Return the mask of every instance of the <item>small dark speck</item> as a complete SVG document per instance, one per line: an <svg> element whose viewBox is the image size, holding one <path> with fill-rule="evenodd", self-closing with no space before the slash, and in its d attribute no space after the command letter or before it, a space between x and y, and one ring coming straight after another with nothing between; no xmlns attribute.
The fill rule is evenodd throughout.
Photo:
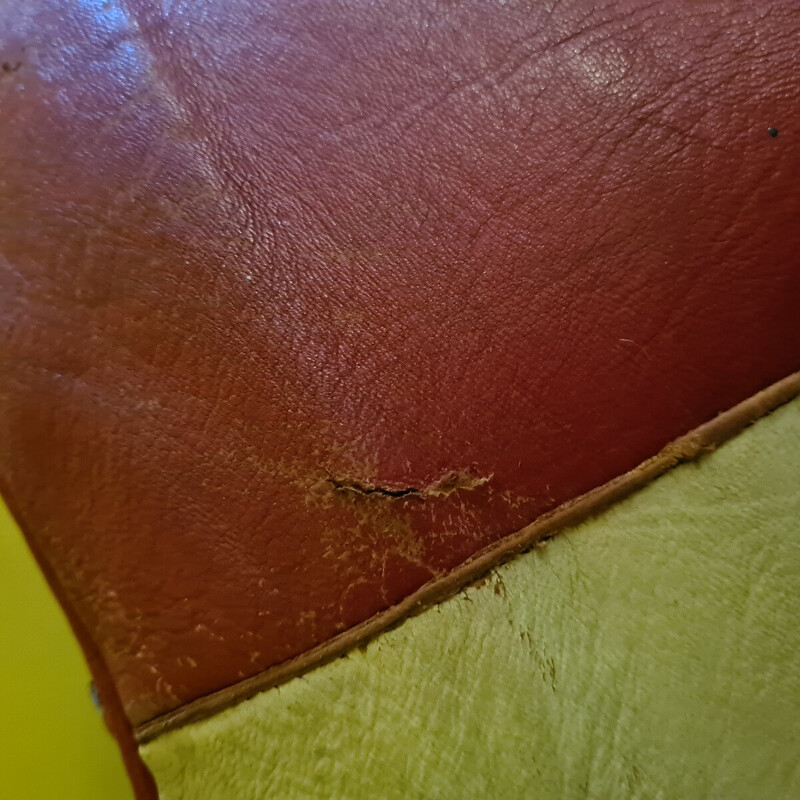
<svg viewBox="0 0 800 800"><path fill-rule="evenodd" d="M94 682L90 682L89 687L90 696L93 704L98 711L102 713L103 711L103 707L98 690Z"/></svg>
<svg viewBox="0 0 800 800"><path fill-rule="evenodd" d="M777 128L771 127L768 129L768 133L770 137L775 138L779 135L779 132Z"/></svg>

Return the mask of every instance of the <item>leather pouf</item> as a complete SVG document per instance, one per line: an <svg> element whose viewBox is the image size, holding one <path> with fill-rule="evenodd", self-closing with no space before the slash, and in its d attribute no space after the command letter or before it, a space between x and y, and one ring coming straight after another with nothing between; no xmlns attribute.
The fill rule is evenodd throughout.
<svg viewBox="0 0 800 800"><path fill-rule="evenodd" d="M78 636L141 799L241 800L247 798L798 797L800 530L800 298L800 8L795 1L543 0L0 0L0 482L3 494Z"/></svg>

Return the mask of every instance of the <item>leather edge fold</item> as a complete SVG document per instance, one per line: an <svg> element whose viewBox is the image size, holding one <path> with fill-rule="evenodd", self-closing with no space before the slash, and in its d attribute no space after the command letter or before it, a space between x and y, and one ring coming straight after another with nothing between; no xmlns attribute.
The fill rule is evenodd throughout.
<svg viewBox="0 0 800 800"><path fill-rule="evenodd" d="M100 699L105 726L116 742L136 800L156 800L158 794L154 779L149 770L140 757L136 746L137 736L126 716L114 681L98 646L64 593L54 570L33 536L29 535L27 524L13 502L12 496L0 477L0 493L12 518L16 524L28 549L65 617L90 673Z"/></svg>

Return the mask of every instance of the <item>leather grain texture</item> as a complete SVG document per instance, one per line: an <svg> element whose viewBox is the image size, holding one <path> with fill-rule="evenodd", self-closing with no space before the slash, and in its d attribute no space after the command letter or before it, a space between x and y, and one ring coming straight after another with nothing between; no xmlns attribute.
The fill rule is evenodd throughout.
<svg viewBox="0 0 800 800"><path fill-rule="evenodd" d="M320 800L466 798L577 800L584 798L750 800L787 800L800 796L797 754L800 743L800 626L800 400L793 401L698 462L685 464L609 510L497 569L482 582L334 662L211 718L165 735L142 748L165 800L272 798Z"/></svg>
<svg viewBox="0 0 800 800"><path fill-rule="evenodd" d="M795 2L483 2L283 0L267 3L128 0L3 0L0 4L0 204L1 301L0 484L89 649L96 649L95 671L109 671L130 721L141 722L292 657L371 616L557 505L632 468L678 436L800 366L797 140L800 9Z"/></svg>

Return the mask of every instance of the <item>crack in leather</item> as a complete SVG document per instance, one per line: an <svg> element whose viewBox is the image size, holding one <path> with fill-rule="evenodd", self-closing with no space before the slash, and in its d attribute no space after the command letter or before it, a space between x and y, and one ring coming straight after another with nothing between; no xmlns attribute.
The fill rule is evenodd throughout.
<svg viewBox="0 0 800 800"><path fill-rule="evenodd" d="M425 487L408 487L396 488L367 485L358 481L330 477L325 481L338 492L342 492L365 496L375 495L391 499L412 497L424 500L428 497L445 496L455 492L464 491L471 491L489 482L491 477L478 477L464 471L453 470L444 474L442 477Z"/></svg>

